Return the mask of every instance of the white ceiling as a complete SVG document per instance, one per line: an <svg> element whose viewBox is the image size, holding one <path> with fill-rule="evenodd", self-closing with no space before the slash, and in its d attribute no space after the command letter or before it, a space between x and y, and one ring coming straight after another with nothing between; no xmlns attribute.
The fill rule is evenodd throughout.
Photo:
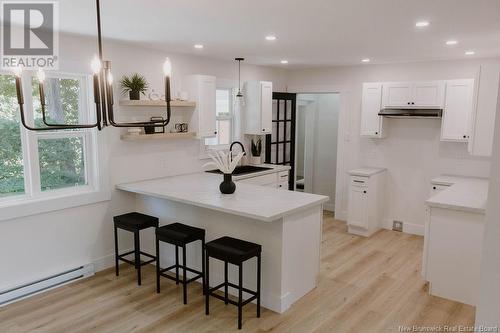
<svg viewBox="0 0 500 333"><path fill-rule="evenodd" d="M370 58L372 63L382 63L465 58L464 51L471 49L477 53L474 57L500 56L500 0L284 0L105 0L101 0L101 8L104 36L120 40L135 42L167 51L198 54L215 58L230 59L240 55L246 58L248 63L283 66L279 63L281 59L289 59L289 66L305 66L359 64L362 58ZM96 33L94 0L60 0L61 30L88 35ZM426 19L431 25L424 29L415 29L415 22ZM451 46L444 45L447 39L458 39L458 45ZM273 42L266 41L264 37L269 34L277 35L277 40ZM203 50L193 49L196 42L205 45Z"/></svg>

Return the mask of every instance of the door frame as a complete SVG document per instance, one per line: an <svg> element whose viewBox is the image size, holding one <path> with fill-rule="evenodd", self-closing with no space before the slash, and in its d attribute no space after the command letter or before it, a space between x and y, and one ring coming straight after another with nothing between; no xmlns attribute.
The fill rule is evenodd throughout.
<svg viewBox="0 0 500 333"><path fill-rule="evenodd" d="M348 197L348 171L351 165L357 165L359 158L357 155L346 153L350 141L352 126L352 118L349 110L354 108L350 108L351 98L351 91L344 86L332 85L290 85L286 91L298 94L331 93L339 94L340 102L340 109L337 142L337 161L335 199L335 218L341 220L347 221Z"/></svg>

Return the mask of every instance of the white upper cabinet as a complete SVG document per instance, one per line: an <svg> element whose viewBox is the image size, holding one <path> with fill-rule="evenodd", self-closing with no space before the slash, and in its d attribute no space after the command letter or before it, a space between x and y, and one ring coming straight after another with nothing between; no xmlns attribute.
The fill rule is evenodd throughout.
<svg viewBox="0 0 500 333"><path fill-rule="evenodd" d="M204 75L191 75L186 78L185 84L190 96L192 100L196 101L196 108L191 117L188 130L197 132L197 137L200 138L212 137L217 134L216 129L216 77Z"/></svg>
<svg viewBox="0 0 500 333"><path fill-rule="evenodd" d="M441 130L441 140L446 141L465 142L469 140L471 124L471 118L473 110L474 80L472 79L465 80L452 80L446 81L446 95Z"/></svg>
<svg viewBox="0 0 500 333"><path fill-rule="evenodd" d="M253 81L251 82L246 82L244 87L245 97L245 106L244 110L245 118L244 133L257 135L270 134L272 130L272 82L262 81Z"/></svg>
<svg viewBox="0 0 500 333"><path fill-rule="evenodd" d="M381 108L382 94L382 83L363 83L363 90L361 112L361 125L360 132L361 136L380 138L383 137L383 118L378 114Z"/></svg>
<svg viewBox="0 0 500 333"><path fill-rule="evenodd" d="M428 81L426 82L416 82L413 87L413 97L412 106L424 107L435 108L433 107L442 108L443 104L445 83L444 81Z"/></svg>
<svg viewBox="0 0 500 333"><path fill-rule="evenodd" d="M499 89L500 77L500 65L496 64L482 65L480 69L479 75L477 95L477 104L472 117L471 136L468 148L470 154L477 156L492 156L492 151L493 139L495 120L495 116L497 108Z"/></svg>
<svg viewBox="0 0 500 333"><path fill-rule="evenodd" d="M383 105L384 108L395 107L401 107L405 106L406 107L411 105L412 97L412 83L391 83L383 84L383 96L384 100Z"/></svg>
<svg viewBox="0 0 500 333"><path fill-rule="evenodd" d="M383 83L383 108L399 108L403 107L408 108L443 108L444 88L444 81L427 81L423 82L405 82Z"/></svg>

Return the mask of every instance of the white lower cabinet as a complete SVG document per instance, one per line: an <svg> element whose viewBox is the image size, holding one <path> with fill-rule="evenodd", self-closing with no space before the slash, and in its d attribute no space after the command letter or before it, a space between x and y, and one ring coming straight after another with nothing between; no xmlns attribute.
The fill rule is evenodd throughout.
<svg viewBox="0 0 500 333"><path fill-rule="evenodd" d="M237 182L257 185L276 188L278 189L287 190L288 188L288 179L289 171L279 171L281 172L276 172L269 174L258 176L243 179L239 180L234 180ZM286 181L282 180L286 178Z"/></svg>
<svg viewBox="0 0 500 333"><path fill-rule="evenodd" d="M347 232L363 236L369 236L381 228L382 224L382 204L384 195L385 169L379 169L373 172L362 175L354 170L350 171L351 177L350 177L347 226L349 231Z"/></svg>

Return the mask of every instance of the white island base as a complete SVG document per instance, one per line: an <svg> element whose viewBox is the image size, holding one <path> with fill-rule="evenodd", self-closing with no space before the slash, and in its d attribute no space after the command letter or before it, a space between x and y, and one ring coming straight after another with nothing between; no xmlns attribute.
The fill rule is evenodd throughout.
<svg viewBox="0 0 500 333"><path fill-rule="evenodd" d="M199 183L188 185L183 190L175 187L183 176L164 178L158 180L129 184L119 185L118 189L138 193L136 211L160 217L160 225L178 222L206 229L206 242L225 235L260 244L262 248L262 271L261 306L282 314L296 301L316 287L319 272L322 219L322 204L328 197L285 191L253 185L238 183L235 195L223 195L218 190L219 176L196 174ZM195 242L188 245L187 252L187 263L189 267L202 270L201 242ZM256 259L250 259L243 264L244 287L252 290L256 290ZM212 287L224 281L224 267L221 261L211 258L210 265L210 283ZM174 246L162 243L161 248L162 268L174 263ZM154 253L154 234L150 231L141 233L141 248ZM229 265L229 280L234 283L238 281L237 266ZM247 201L250 197L254 198L250 206ZM230 294L237 295L236 291L230 289ZM210 196L205 192L208 185ZM251 209L257 211L251 214Z"/></svg>

